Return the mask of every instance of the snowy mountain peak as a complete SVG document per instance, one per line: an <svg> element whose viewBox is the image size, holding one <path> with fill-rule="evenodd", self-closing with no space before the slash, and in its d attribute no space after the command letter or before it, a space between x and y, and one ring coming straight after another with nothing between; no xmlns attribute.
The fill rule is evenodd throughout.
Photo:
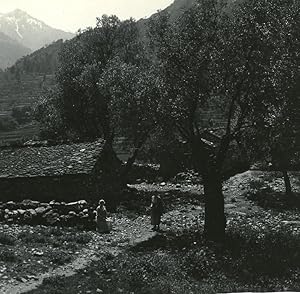
<svg viewBox="0 0 300 294"><path fill-rule="evenodd" d="M26 12L20 9L15 9L14 11L4 14L0 14L0 31L1 31L13 39L18 41L25 46L33 50L39 49L45 45L53 42L59 39L68 39L74 36L72 33L68 33L61 30L54 29L46 24L44 22L33 17Z"/></svg>
<svg viewBox="0 0 300 294"><path fill-rule="evenodd" d="M11 14L19 17L26 16L24 17L29 16L28 13L20 9L16 9L11 12L7 13L7 15Z"/></svg>

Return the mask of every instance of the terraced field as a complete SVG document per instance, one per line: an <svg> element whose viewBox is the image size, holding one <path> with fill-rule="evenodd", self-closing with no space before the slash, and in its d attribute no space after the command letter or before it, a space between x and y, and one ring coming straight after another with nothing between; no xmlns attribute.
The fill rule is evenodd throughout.
<svg viewBox="0 0 300 294"><path fill-rule="evenodd" d="M27 141L36 138L39 132L39 125L36 123L32 123L30 124L21 126L17 129L12 131L6 132L0 132L0 146L9 143L20 141Z"/></svg>
<svg viewBox="0 0 300 294"><path fill-rule="evenodd" d="M54 85L55 81L54 75L32 74L22 74L19 79L17 79L7 75L2 75L0 78L0 118L10 117L13 107L34 106L38 99L44 92L48 88ZM5 132L0 132L0 144L23 140L28 140L32 139L38 135L39 128L37 123L31 123L26 125L22 125L18 128L14 130Z"/></svg>
<svg viewBox="0 0 300 294"><path fill-rule="evenodd" d="M9 78L2 77L0 80L0 114L11 110L13 106L32 106L36 102L38 98L43 92L47 88L53 85L55 81L53 75L44 75L38 74L32 75L26 74L28 75L22 75L19 80L13 78L7 77Z"/></svg>

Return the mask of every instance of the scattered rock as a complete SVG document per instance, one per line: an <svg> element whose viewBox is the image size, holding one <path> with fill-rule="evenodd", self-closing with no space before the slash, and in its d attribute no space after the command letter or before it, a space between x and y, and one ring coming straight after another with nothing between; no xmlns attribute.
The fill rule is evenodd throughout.
<svg viewBox="0 0 300 294"><path fill-rule="evenodd" d="M36 214L41 215L45 213L51 209L50 205L49 207L39 206L41 207L36 208L35 210Z"/></svg>
<svg viewBox="0 0 300 294"><path fill-rule="evenodd" d="M38 277L34 275L27 275L27 279L32 280L38 280Z"/></svg>
<svg viewBox="0 0 300 294"><path fill-rule="evenodd" d="M300 226L300 221L282 221L283 224L288 225L296 225Z"/></svg>
<svg viewBox="0 0 300 294"><path fill-rule="evenodd" d="M237 207L235 204L225 204L225 209L233 209Z"/></svg>
<svg viewBox="0 0 300 294"><path fill-rule="evenodd" d="M43 217L45 220L47 224L53 225L59 222L60 220L60 215L52 210L48 211L45 215L44 213Z"/></svg>
<svg viewBox="0 0 300 294"><path fill-rule="evenodd" d="M32 217L34 217L38 214L37 213L34 209L28 209L28 211L27 209L28 213L30 213Z"/></svg>
<svg viewBox="0 0 300 294"><path fill-rule="evenodd" d="M22 216L25 214L25 210L21 209L18 209L18 213Z"/></svg>
<svg viewBox="0 0 300 294"><path fill-rule="evenodd" d="M40 204L40 202L39 201L35 201L27 199L25 200L24 200L20 203L20 207L21 205L23 209L33 209L37 208Z"/></svg>
<svg viewBox="0 0 300 294"><path fill-rule="evenodd" d="M17 277L16 280L22 282L22 283L26 283L27 281L27 279L23 277Z"/></svg>
<svg viewBox="0 0 300 294"><path fill-rule="evenodd" d="M76 216L77 216L76 212L74 211L69 211L68 215L73 217Z"/></svg>
<svg viewBox="0 0 300 294"><path fill-rule="evenodd" d="M14 209L18 208L17 207L17 205L14 201L10 201L6 203L6 207L11 210Z"/></svg>

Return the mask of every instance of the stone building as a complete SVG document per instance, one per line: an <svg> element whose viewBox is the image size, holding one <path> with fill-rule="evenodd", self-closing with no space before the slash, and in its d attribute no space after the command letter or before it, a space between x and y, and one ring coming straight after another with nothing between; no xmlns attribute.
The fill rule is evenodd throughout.
<svg viewBox="0 0 300 294"><path fill-rule="evenodd" d="M60 201L73 201L82 199L91 200L96 200L103 196L110 202L114 200L118 192L118 175L119 163L109 150L104 140L99 140L95 142L71 144L66 144L51 146L38 146L10 147L0 148L0 201L5 201L9 200L20 201L24 199L29 199L41 201L57 200Z"/></svg>

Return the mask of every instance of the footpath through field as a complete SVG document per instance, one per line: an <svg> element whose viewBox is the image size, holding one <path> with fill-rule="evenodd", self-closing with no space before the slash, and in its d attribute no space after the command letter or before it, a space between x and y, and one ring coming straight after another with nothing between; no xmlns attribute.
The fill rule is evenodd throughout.
<svg viewBox="0 0 300 294"><path fill-rule="evenodd" d="M11 279L4 281L0 279L0 293L24 293L40 286L45 278L56 276L70 276L75 275L78 270L87 268L91 262L99 259L104 254L111 254L115 256L123 252L127 249L131 247L147 241L155 237L158 233L151 231L150 220L148 215L141 215L134 218L130 218L119 213L112 215L113 221L113 229L111 233L102 235L95 232L90 232L92 239L71 263L52 269L44 273L36 275L36 279L25 281L19 281L15 279ZM178 185L168 183L158 184L149 184L143 183L133 186L140 191L166 193L168 198L175 190L181 192L184 196L187 193L193 194L199 200L202 196L202 201L190 201L182 203L178 200L175 206L164 215L162 221L162 232L180 227L185 228L191 227L194 224L203 224L204 219L203 188L199 185L186 184ZM256 177L263 177L263 174L254 172L247 172L235 176L227 181L224 186L225 204L225 210L229 220L239 215L245 215L255 213L262 213L264 209L247 200L243 195L242 191L248 188L249 179Z"/></svg>

